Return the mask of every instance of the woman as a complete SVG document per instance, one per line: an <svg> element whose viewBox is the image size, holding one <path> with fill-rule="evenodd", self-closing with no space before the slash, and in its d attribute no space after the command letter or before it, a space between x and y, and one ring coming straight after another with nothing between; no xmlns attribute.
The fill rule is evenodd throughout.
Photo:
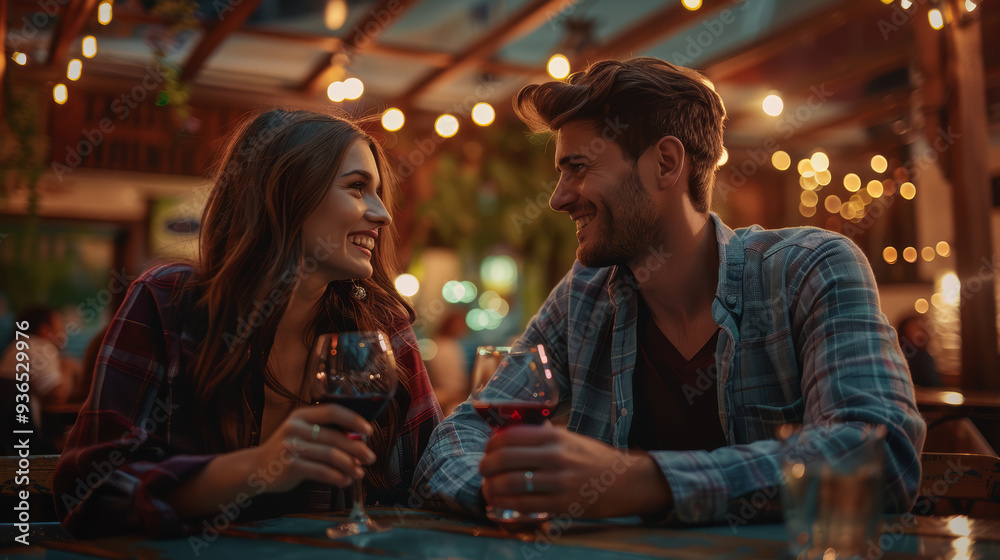
<svg viewBox="0 0 1000 560"><path fill-rule="evenodd" d="M404 503L415 464L440 416L412 331L413 310L394 288L394 233L389 210L394 182L384 153L371 137L346 119L308 112L272 110L249 118L239 129L224 155L202 219L199 262L156 267L134 282L106 335L95 372L93 386L56 469L55 504L65 527L79 537L135 530L162 537L200 529L206 518L241 521L290 512L325 510L343 505L343 489L363 475L371 502ZM304 383L307 354L321 332L381 329L391 336L401 380L395 397L374 427L344 407L330 404L307 406ZM368 446L344 432L373 434Z"/></svg>

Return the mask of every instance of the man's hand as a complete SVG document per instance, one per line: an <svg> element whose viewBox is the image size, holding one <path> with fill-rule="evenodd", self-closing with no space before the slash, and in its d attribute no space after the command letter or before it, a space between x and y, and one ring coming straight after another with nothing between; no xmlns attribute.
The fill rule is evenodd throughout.
<svg viewBox="0 0 1000 560"><path fill-rule="evenodd" d="M589 437L552 426L547 422L540 426L515 426L498 432L488 443L479 467L483 480L482 490L487 503L497 508L531 512L569 513L575 517L597 518L649 514L665 511L672 501L672 496L667 482L655 461L646 452L621 450ZM531 471L530 485L525 473Z"/></svg>

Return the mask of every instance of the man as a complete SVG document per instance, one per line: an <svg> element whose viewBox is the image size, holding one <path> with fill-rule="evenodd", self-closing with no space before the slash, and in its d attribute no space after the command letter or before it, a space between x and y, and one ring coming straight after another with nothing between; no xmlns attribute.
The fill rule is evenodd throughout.
<svg viewBox="0 0 1000 560"><path fill-rule="evenodd" d="M418 490L457 508L479 513L485 505L525 512L569 513L575 517L664 516L688 522L721 520L751 496L775 497L785 456L818 452L834 461L861 447L875 425L885 425L885 498L889 511L907 511L916 496L925 426L914 406L911 383L893 331L880 311L874 278L862 252L844 236L813 228L767 231L757 227L732 231L709 209L711 188L722 151L723 104L711 85L697 73L653 58L601 62L567 80L527 86L514 97L515 111L531 127L556 132L555 162L560 178L549 205L577 222L578 262L550 295L519 341L520 345L544 344L561 387L559 413L569 413L567 430L548 425L511 427L493 436L467 402L435 430L419 468ZM784 446L774 438L778 425L804 423L809 446ZM512 375L493 382L493 395L512 395L523 381Z"/></svg>

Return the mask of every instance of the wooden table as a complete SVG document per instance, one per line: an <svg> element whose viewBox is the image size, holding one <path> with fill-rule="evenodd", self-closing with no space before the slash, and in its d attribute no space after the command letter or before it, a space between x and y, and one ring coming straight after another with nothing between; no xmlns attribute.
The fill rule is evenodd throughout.
<svg viewBox="0 0 1000 560"><path fill-rule="evenodd" d="M1000 419L1000 392L974 391L962 391L950 389L915 387L914 392L915 400L919 410L925 413L979 418L983 419L996 420Z"/></svg>
<svg viewBox="0 0 1000 560"><path fill-rule="evenodd" d="M395 528L390 532L333 541L323 535L326 527L345 518L347 514L299 515L222 528L219 533L207 529L200 535L168 540L151 540L138 537L120 537L83 541L32 541L32 546L0 550L0 557L80 559L87 558L199 559L232 558L243 560L260 558L277 559L446 559L463 558L513 560L637 560L653 558L697 559L779 559L785 554L785 532L782 524L696 527L654 527L638 525L634 519L599 522L574 521L563 527L551 523L546 530L509 535L493 526L425 511L384 508L371 508L372 517ZM885 531L867 557L888 559L941 558L1000 558L1000 522L955 517L888 517Z"/></svg>

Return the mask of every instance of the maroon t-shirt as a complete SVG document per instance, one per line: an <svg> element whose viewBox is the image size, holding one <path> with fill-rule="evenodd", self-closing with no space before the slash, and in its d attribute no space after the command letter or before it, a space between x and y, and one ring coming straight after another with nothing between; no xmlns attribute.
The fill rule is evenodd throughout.
<svg viewBox="0 0 1000 560"><path fill-rule="evenodd" d="M717 392L718 369L715 363L715 353L719 330L690 360L686 360L655 324L646 304L640 296L637 329L637 358L633 378L633 416L629 436L629 447L648 451L661 450L712 450L727 444L720 422Z"/></svg>

